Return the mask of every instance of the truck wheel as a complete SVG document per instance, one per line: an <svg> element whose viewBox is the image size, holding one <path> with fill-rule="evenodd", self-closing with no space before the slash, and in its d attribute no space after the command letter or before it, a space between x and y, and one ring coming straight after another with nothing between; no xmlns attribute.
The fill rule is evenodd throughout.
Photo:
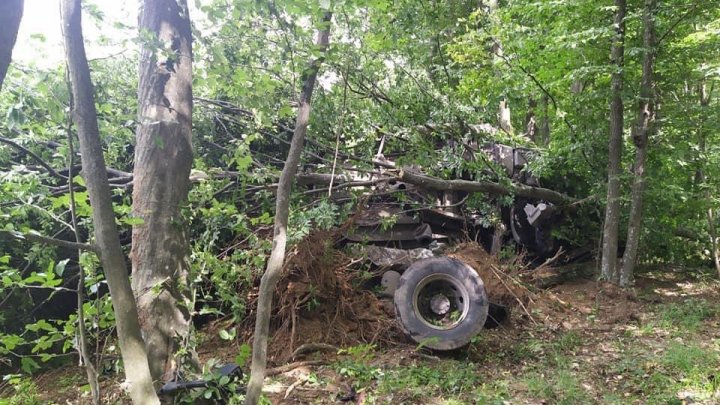
<svg viewBox="0 0 720 405"><path fill-rule="evenodd" d="M396 314L405 333L413 340L423 346L438 350L452 350L466 345L482 329L487 317L489 304L483 282L474 269L459 260L446 257L437 257L416 261L402 275L394 295Z"/></svg>

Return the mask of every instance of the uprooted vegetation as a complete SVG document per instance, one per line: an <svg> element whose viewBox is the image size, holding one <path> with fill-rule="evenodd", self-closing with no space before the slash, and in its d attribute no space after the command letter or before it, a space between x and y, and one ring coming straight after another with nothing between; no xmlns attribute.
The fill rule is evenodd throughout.
<svg viewBox="0 0 720 405"><path fill-rule="evenodd" d="M271 326L272 337L269 346L270 361L276 363L288 361L291 355L299 346L309 343L331 344L339 347L366 344L391 345L398 340L398 332L392 319L392 314L374 293L362 288L363 274L353 265L361 262L333 246L340 236L340 230L329 232L314 232L292 250L283 271L282 277L278 284ZM246 332L244 336L250 340L254 318L251 311L244 324Z"/></svg>

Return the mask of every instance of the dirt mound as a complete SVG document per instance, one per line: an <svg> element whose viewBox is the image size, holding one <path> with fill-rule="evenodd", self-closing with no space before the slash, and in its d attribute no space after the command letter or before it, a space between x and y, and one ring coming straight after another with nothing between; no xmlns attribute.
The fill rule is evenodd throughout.
<svg viewBox="0 0 720 405"><path fill-rule="evenodd" d="M584 268L592 264L581 264L582 269L571 268L578 265L559 267L544 265L534 269L503 265L476 243L468 243L459 246L447 255L463 261L475 269L483 280L490 301L510 308L513 320L520 323L529 322L533 324L544 325L553 329L560 327L567 329L573 325L594 322L596 326L632 322L637 321L637 302L633 294L607 283L597 282L594 272ZM545 280L551 277L554 281L550 288L538 288L538 280Z"/></svg>
<svg viewBox="0 0 720 405"><path fill-rule="evenodd" d="M271 336L268 349L269 360L273 363L283 363L289 360L294 350L304 344L329 344L340 347L365 343L382 345L397 342L401 335L394 318L393 311L371 292L362 288L363 280L358 269L351 267L360 262L342 252L335 247L342 230L313 232L295 247L288 257L275 293L274 311L271 321ZM248 323L245 329L249 338L252 330L252 324ZM254 322L254 315L247 318Z"/></svg>
<svg viewBox="0 0 720 405"><path fill-rule="evenodd" d="M517 272L509 272L501 266L497 259L487 253L483 247L476 243L472 242L459 245L454 251L447 254L447 256L455 258L464 262L471 266L479 275L483 281L490 302L512 308L523 305L528 305L531 300L531 294L530 290L520 283Z"/></svg>

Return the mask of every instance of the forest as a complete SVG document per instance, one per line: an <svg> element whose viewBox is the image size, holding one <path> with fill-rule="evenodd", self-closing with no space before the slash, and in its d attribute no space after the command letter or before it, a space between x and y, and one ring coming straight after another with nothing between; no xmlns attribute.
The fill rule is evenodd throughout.
<svg viewBox="0 0 720 405"><path fill-rule="evenodd" d="M0 404L590 404L720 404L720 4L720 0L331 0L0 0Z"/></svg>

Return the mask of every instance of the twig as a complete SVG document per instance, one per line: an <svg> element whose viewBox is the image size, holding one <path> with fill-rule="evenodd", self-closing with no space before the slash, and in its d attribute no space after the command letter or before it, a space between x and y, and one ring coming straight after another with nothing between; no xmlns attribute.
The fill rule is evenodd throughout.
<svg viewBox="0 0 720 405"><path fill-rule="evenodd" d="M556 261L557 261L559 257L561 257L564 252L563 248L561 247L560 247L554 256L548 259L542 264L535 269L536 272L545 268L546 267L548 267Z"/></svg>
<svg viewBox="0 0 720 405"><path fill-rule="evenodd" d="M300 378L299 378L292 384L288 387L285 393L284 399L287 399L294 389L299 386L305 383L309 378L309 376L304 376Z"/></svg>
<svg viewBox="0 0 720 405"><path fill-rule="evenodd" d="M414 356L427 360L435 361L439 361L441 360L439 357L430 355L417 351L412 351L410 355Z"/></svg>
<svg viewBox="0 0 720 405"><path fill-rule="evenodd" d="M698 1L694 3L693 8L691 8L684 14L675 21L668 29L659 39L655 45L659 48L664 39L684 20L689 16L691 12L695 10L699 5L705 3Z"/></svg>
<svg viewBox="0 0 720 405"><path fill-rule="evenodd" d="M533 323L533 324L538 325L538 324L530 313L527 308L517 296L514 292L507 284L503 278L499 273L502 273L494 265L490 265L490 268L506 289L513 296L529 318Z"/></svg>

